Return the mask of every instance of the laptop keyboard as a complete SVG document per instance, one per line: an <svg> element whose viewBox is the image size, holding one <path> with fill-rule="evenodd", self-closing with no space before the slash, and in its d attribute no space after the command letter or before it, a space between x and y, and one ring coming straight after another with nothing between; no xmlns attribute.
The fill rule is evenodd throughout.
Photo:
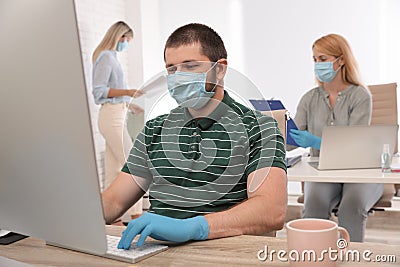
<svg viewBox="0 0 400 267"><path fill-rule="evenodd" d="M107 235L107 248L106 257L127 262L134 263L154 255L167 249L169 246L151 243L144 243L140 248L135 244L138 242L133 242L129 250L119 249L117 248L120 238L115 236Z"/></svg>

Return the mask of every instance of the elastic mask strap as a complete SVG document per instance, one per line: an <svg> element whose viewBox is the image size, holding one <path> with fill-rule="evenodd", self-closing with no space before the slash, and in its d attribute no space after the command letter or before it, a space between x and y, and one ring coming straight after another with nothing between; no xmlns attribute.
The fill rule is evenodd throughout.
<svg viewBox="0 0 400 267"><path fill-rule="evenodd" d="M341 58L341 56L340 56L336 58L332 63L336 62L337 60Z"/></svg>
<svg viewBox="0 0 400 267"><path fill-rule="evenodd" d="M214 68L218 63L218 61L214 63L210 69L205 72L205 74L206 74ZM218 84L218 81L216 81L216 84L215 82L213 89L209 92L214 92L215 89Z"/></svg>
<svg viewBox="0 0 400 267"><path fill-rule="evenodd" d="M332 67L333 69L333 63L334 63L342 57L342 55L338 57L333 61L332 62ZM341 69L342 65L340 65L337 70L332 69L336 72L337 72Z"/></svg>
<svg viewBox="0 0 400 267"><path fill-rule="evenodd" d="M332 62L334 62L338 61L343 55L339 55L341 56L338 56L337 60L336 58L335 61ZM341 69L343 65L340 65L338 69L334 71L337 72Z"/></svg>
<svg viewBox="0 0 400 267"><path fill-rule="evenodd" d="M218 63L219 62L215 62L210 69L205 72L206 73L207 73L213 69Z"/></svg>

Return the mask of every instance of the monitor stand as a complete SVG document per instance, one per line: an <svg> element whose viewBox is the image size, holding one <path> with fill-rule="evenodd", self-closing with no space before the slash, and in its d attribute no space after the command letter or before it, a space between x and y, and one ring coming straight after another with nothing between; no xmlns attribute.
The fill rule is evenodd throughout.
<svg viewBox="0 0 400 267"><path fill-rule="evenodd" d="M24 238L28 237L28 236L16 233L3 230L0 230L0 245L6 245L11 244L20 240L24 239Z"/></svg>

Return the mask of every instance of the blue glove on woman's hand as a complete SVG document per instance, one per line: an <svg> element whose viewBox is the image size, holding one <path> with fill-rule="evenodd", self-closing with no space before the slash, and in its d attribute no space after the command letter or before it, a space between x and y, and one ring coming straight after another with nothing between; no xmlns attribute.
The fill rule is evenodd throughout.
<svg viewBox="0 0 400 267"><path fill-rule="evenodd" d="M155 239L160 240L176 242L183 242L191 240L204 240L208 237L209 231L208 223L204 216L199 216L186 219L176 219L152 213L146 212L138 218L130 221L126 229L123 233L120 241L118 245L118 249L129 249L136 235L141 234L137 244L140 248L143 244L148 235L149 236Z"/></svg>
<svg viewBox="0 0 400 267"><path fill-rule="evenodd" d="M304 148L311 147L320 150L321 140L321 138L314 135L313 135L307 131L303 131L292 129L289 132L290 135L298 145Z"/></svg>

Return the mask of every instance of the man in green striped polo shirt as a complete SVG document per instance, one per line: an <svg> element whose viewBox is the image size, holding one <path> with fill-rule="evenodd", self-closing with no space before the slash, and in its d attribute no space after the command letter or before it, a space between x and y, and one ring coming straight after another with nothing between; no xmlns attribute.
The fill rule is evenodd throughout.
<svg viewBox="0 0 400 267"><path fill-rule="evenodd" d="M180 105L168 114L159 116L147 122L143 130L138 136L122 171L112 184L103 194L103 205L106 222L110 223L120 216L149 190L151 208L140 217L130 222L122 237L118 247L128 249L136 235L141 234L137 245L142 246L147 236L157 239L179 242L210 239L245 234L263 234L283 227L287 201L287 185L284 142L275 120L250 109L233 100L223 86L227 67L227 54L222 40L218 34L208 26L200 24L188 24L177 29L168 39L164 51L164 57L168 74L167 79L169 93Z"/></svg>

